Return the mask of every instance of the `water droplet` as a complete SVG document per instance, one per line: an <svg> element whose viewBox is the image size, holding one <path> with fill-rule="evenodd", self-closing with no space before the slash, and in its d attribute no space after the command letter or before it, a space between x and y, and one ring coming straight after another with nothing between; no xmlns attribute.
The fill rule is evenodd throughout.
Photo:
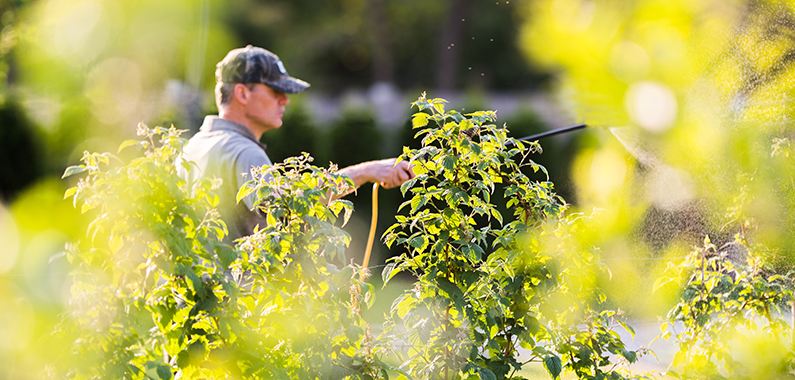
<svg viewBox="0 0 795 380"><path fill-rule="evenodd" d="M491 39L489 40L492 42L495 40Z"/></svg>
<svg viewBox="0 0 795 380"><path fill-rule="evenodd" d="M467 68L470 70L472 70L472 67Z"/></svg>
<svg viewBox="0 0 795 380"><path fill-rule="evenodd" d="M460 21L464 22L466 20L462 18L462 20Z"/></svg>

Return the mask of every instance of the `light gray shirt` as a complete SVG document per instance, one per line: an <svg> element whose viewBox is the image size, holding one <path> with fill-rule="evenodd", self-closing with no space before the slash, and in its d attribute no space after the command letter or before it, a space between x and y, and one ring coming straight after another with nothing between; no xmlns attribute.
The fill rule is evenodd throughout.
<svg viewBox="0 0 795 380"><path fill-rule="evenodd" d="M265 216L258 210L254 209L253 196L245 197L238 205L236 198L238 190L244 183L253 178L251 172L252 168L273 164L265 152L265 147L248 128L241 124L223 119L217 116L207 116L199 131L188 142L184 150L184 158L195 163L197 167L187 172L178 164L178 173L190 183L201 178L218 178L224 181L218 191L220 201L218 206L222 219L226 222L229 232L229 239L233 240L243 236L250 235L257 224L264 228Z"/></svg>

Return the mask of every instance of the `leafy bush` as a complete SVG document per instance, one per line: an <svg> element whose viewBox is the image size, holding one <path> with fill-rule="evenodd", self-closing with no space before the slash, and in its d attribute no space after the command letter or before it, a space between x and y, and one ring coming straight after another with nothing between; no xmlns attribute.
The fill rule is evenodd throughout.
<svg viewBox="0 0 795 380"><path fill-rule="evenodd" d="M661 324L662 337L674 340L680 347L667 374L677 378L741 379L780 378L789 376L795 368L795 354L792 350L792 330L784 315L791 311L793 296L793 278L788 275L777 275L759 253L747 248L745 238L738 234L735 242L717 248L707 237L702 248L694 250L682 264L669 266L669 276L660 278L654 288L662 286L667 282L685 280L679 302L670 310L667 321ZM676 332L675 323L681 324L681 330Z"/></svg>
<svg viewBox="0 0 795 380"><path fill-rule="evenodd" d="M348 217L352 208L346 201L322 202L326 195L351 184L332 170L308 167L309 157L294 158L261 170L256 179L244 185L239 196L254 194L269 217L268 224L233 247L221 242L227 231L214 208L219 202L212 190L221 183L206 180L190 185L175 174L184 140L179 137L180 130L139 126L142 141L126 141L121 148L136 146L144 152L142 157L103 170L116 157L110 154L84 154L83 165L69 167L64 176L87 172L87 176L66 193L83 212L95 211L96 216L88 231L89 240L72 246L67 257L80 268L74 272L73 310L63 322L76 336L73 356L57 366L74 378L96 377L170 379L176 375L186 378L311 378L376 377L387 367L376 359L384 346L370 335L366 324L359 315L359 307L372 299L371 288L359 281L358 268L348 267L338 270L326 260L340 254L350 238L333 224L340 211Z"/></svg>
<svg viewBox="0 0 795 380"><path fill-rule="evenodd" d="M754 196L744 187L735 198L728 216L739 225L734 240L718 247L706 236L702 247L693 250L680 264L669 264L666 275L656 281L655 290L673 283L681 289L679 300L668 313L667 320L661 324L661 337L677 342L679 349L667 374L684 379L696 378L727 379L791 378L795 368L795 359L793 327L795 310L795 283L789 263L782 267L773 251L759 244L749 244L749 232L754 225L747 214ZM791 171L790 141L786 139L774 139L772 154ZM791 191L786 184L780 185L782 192Z"/></svg>
<svg viewBox="0 0 795 380"><path fill-rule="evenodd" d="M116 155L85 152L82 165L68 167L63 177L84 172L88 174L65 193L83 213L92 211L95 216L87 231L88 240L68 247L67 257L77 268L73 274L72 301L73 310L65 322L76 335L74 354L81 359L68 362L71 376L78 378L105 377L170 379L174 368L196 365L225 341L218 325L235 291L222 271L238 256L233 249L220 242L227 230L213 208L219 200L212 192L214 184L204 181L191 190L176 174L176 160L184 143L176 129L153 128L139 125L138 133L144 140L125 142L119 150L136 145L144 154L126 164L116 165L104 169Z"/></svg>
<svg viewBox="0 0 795 380"><path fill-rule="evenodd" d="M493 112L477 112L465 115L444 110L444 100L421 97L414 105L421 111L413 115L413 124L423 138L422 149L406 149L403 157L411 162L416 177L403 185L400 190L413 196L401 206L410 208L409 216L397 216L398 222L386 231L386 243L404 245L408 252L396 258L383 270L385 282L400 272L410 272L418 278L416 286L393 303L392 315L406 324L406 340L411 346L404 369L416 378L456 379L460 378L509 379L527 363L542 362L552 378L558 378L565 367L581 378L622 378L618 371L603 368L611 364L610 354L619 355L631 363L637 359L637 352L627 350L613 329L619 322L612 311L596 311L589 306L601 294L592 292L593 272L597 263L592 253L572 247L570 236L580 227L578 216L565 216L566 203L554 193L550 182L530 181L519 168L525 164L537 171L544 169L527 158L528 153L539 148L536 142L526 149L522 143L507 137L507 131L492 124L496 119ZM504 184L504 196L515 218L507 223L491 201L496 184ZM475 217L493 218L504 224L501 228L479 227Z"/></svg>
<svg viewBox="0 0 795 380"><path fill-rule="evenodd" d="M404 151L417 176L401 187L413 195L402 207L410 208L386 234L387 243L404 245L409 252L394 259L382 272L385 281L404 271L418 277L414 288L396 300L385 328L371 326L360 313L373 302L374 292L364 269L352 264L338 268L351 237L341 229L352 213L352 203L334 198L353 183L333 166L327 169L312 166L307 154L256 170L253 179L240 188L237 198L252 197L268 220L234 246L223 243L227 228L216 212L218 179L189 183L177 175L177 168L194 165L179 159L185 142L177 129L138 127L142 141L126 141L119 150L137 147L142 154L126 162L109 153L85 153L82 165L68 167L64 175L87 174L65 193L81 211L94 215L85 240L72 245L66 255L75 265L72 309L64 316L62 333L74 335L73 355L57 361L52 373L76 378L185 379L197 378L358 379L387 378L396 372L400 378L520 378L516 373L530 362L542 363L552 378L559 378L565 368L582 378L623 378L613 362L619 358L633 363L639 353L627 350L613 329L621 324L615 312L591 307L605 298L592 287L598 262L592 251L579 246L571 237L586 225L578 215L565 215L567 206L548 182L531 181L519 169L523 164L541 172L544 168L525 158L537 145L526 146L507 137L505 129L493 126L494 112L478 112L466 115L444 111L443 100L421 98L414 104L421 109L413 118L414 127L422 128L423 148ZM506 221L491 201L496 184L501 184L515 218ZM478 227L476 218L494 218L502 227ZM384 359L398 353L400 366L393 366ZM405 357L396 348L404 342L412 346Z"/></svg>

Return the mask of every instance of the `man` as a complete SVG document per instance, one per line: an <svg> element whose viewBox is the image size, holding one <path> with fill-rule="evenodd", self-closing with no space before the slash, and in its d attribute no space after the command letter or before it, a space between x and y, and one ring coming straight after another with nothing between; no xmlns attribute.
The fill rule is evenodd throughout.
<svg viewBox="0 0 795 380"><path fill-rule="evenodd" d="M255 226L265 224L265 218L255 207L251 198L247 197L239 204L235 202L237 192L241 185L252 178L251 168L272 164L259 140L263 133L282 126L282 117L289 102L287 95L301 92L310 86L307 82L289 76L281 60L274 54L264 49L250 46L233 50L217 65L215 94L219 115L206 117L198 133L190 139L184 150L184 158L196 163L199 170L181 174L190 181L199 178L220 178L224 181L219 191L221 217L227 224L230 240L251 234ZM414 176L406 162L397 163L395 158L361 163L338 171L351 177L357 188L367 182L377 183L386 188L396 187Z"/></svg>

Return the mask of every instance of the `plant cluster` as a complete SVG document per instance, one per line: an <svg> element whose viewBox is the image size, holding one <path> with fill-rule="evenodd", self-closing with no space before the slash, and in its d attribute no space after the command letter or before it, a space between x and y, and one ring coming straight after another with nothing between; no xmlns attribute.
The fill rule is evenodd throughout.
<svg viewBox="0 0 795 380"><path fill-rule="evenodd" d="M111 160L122 161L112 154L84 153L82 165L68 167L63 177L85 172L86 176L66 192L65 197L73 197L74 206L96 215L87 229L88 240L68 246L67 257L77 268L73 273L72 308L64 330L78 335L73 354L81 358L68 374L75 378L105 377L171 379L173 366L188 367L196 364L223 341L217 327L221 317L218 313L232 292L221 269L236 259L236 252L220 243L227 230L214 208L218 201L210 181L200 182L190 194L185 183L177 178L177 158L183 142L176 129L154 128L139 125L138 132L143 140L125 142L119 150L135 145L145 153L126 164L111 166Z"/></svg>
<svg viewBox="0 0 795 380"><path fill-rule="evenodd" d="M330 261L340 257L350 237L333 223L342 212L347 220L352 206L345 200L326 202L326 197L345 190L351 181L329 169L311 168L305 155L259 170L256 177L242 187L238 197L253 196L268 217L267 224L233 247L223 242L227 230L215 209L219 199L213 192L219 181L188 183L176 174L179 166L189 170L193 164L179 159L185 141L177 129L138 127L142 141L126 141L119 150L136 145L144 156L112 166L113 154L84 154L83 164L66 169L64 176L87 172L67 194L81 210L96 215L88 230L89 240L72 245L67 257L74 263L73 309L64 320L63 332L74 334L74 354L56 366L72 378L162 379L183 378L381 378L387 366L376 359L386 348L381 341L372 338L358 308L372 299L372 289L359 281L358 269L350 266L338 270Z"/></svg>
<svg viewBox="0 0 795 380"><path fill-rule="evenodd" d="M422 148L415 150L405 149L403 158L409 160L416 176L400 188L411 197L400 207L409 209L408 215L396 215L397 221L385 234L387 244L405 245L407 252L390 260L383 272L384 282L401 272L409 272L417 278L415 287L396 300L392 308L393 316L405 323L405 339L411 347L402 368L416 378L449 379L467 378L496 379L519 378L513 375L529 362L541 362L552 378L558 378L565 367L581 378L623 378L611 363L619 356L631 363L637 359L637 353L626 349L613 328L620 324L613 311L597 311L590 306L599 302L599 296L590 285L596 262L592 252L578 250L568 238L580 227L578 216L565 216L566 203L554 193L551 182L530 181L519 168L528 164L534 171L545 170L528 158L528 153L541 149L537 143L526 145L507 137L507 129L492 124L496 119L494 112L479 112L463 115L455 111L445 111L443 99L427 99L423 96L414 105L420 109L413 117L413 128L421 128ZM507 223L491 200L499 187L515 217Z"/></svg>
<svg viewBox="0 0 795 380"><path fill-rule="evenodd" d="M675 340L679 348L666 374L678 378L738 379L781 378L789 376L795 368L792 329L785 314L793 312L793 277L777 274L761 255L748 247L743 236L738 234L735 241L718 248L706 236L703 247L695 250L679 265L669 265L668 276L661 277L655 285L655 290L668 282L684 280L679 301L670 311L666 321L661 324L662 338Z"/></svg>
<svg viewBox="0 0 795 380"><path fill-rule="evenodd" d="M580 378L617 379L627 375L617 364L636 361L639 352L627 350L614 329L623 325L615 311L598 309L605 296L594 288L598 260L593 249L579 246L571 237L585 226L580 215L566 215L567 206L548 181L532 181L520 172L523 165L545 172L527 156L541 147L509 139L505 128L496 126L494 112L477 112L465 115L444 110L444 100L422 98L413 104L419 108L412 121L424 140L421 149L404 151L416 175L400 189L411 197L400 208L409 208L384 235L388 244L405 246L408 252L390 261L381 275L386 282L402 271L416 276L415 287L394 301L385 329L368 324L361 312L373 303L373 286L364 281L365 269L345 262L344 251L351 237L341 228L353 212L351 202L337 198L348 191L353 181L331 169L317 168L307 154L257 169L237 194L238 201L250 196L267 221L233 246L224 242L227 230L216 209L218 179L188 183L177 172L191 170L194 164L180 159L185 140L175 128L138 126L142 141L126 141L119 150L136 147L142 155L126 162L110 154L85 153L82 165L69 167L63 175L88 174L65 193L84 212L94 215L86 240L72 244L67 256L75 264L72 309L64 319L62 333L74 335L73 355L58 362L52 369L74 378L185 379L197 378L368 379L391 377L425 379L519 379L518 371L535 362L557 380L566 369ZM491 200L501 192L514 216L506 219Z"/></svg>
<svg viewBox="0 0 795 380"><path fill-rule="evenodd" d="M795 368L795 336L793 330L795 310L795 278L785 268L777 267L776 257L759 244L753 245L749 243L748 231L753 224L747 213L754 198L745 185L740 190L728 215L732 222L740 225L733 241L718 247L706 236L702 247L695 249L679 264L670 263L665 275L656 281L655 290L673 283L680 287L680 298L669 312L666 320L661 325L661 337L675 341L679 348L667 373L675 378L744 379L769 378L791 378ZM771 148L773 156L791 170L790 140L775 138Z"/></svg>

